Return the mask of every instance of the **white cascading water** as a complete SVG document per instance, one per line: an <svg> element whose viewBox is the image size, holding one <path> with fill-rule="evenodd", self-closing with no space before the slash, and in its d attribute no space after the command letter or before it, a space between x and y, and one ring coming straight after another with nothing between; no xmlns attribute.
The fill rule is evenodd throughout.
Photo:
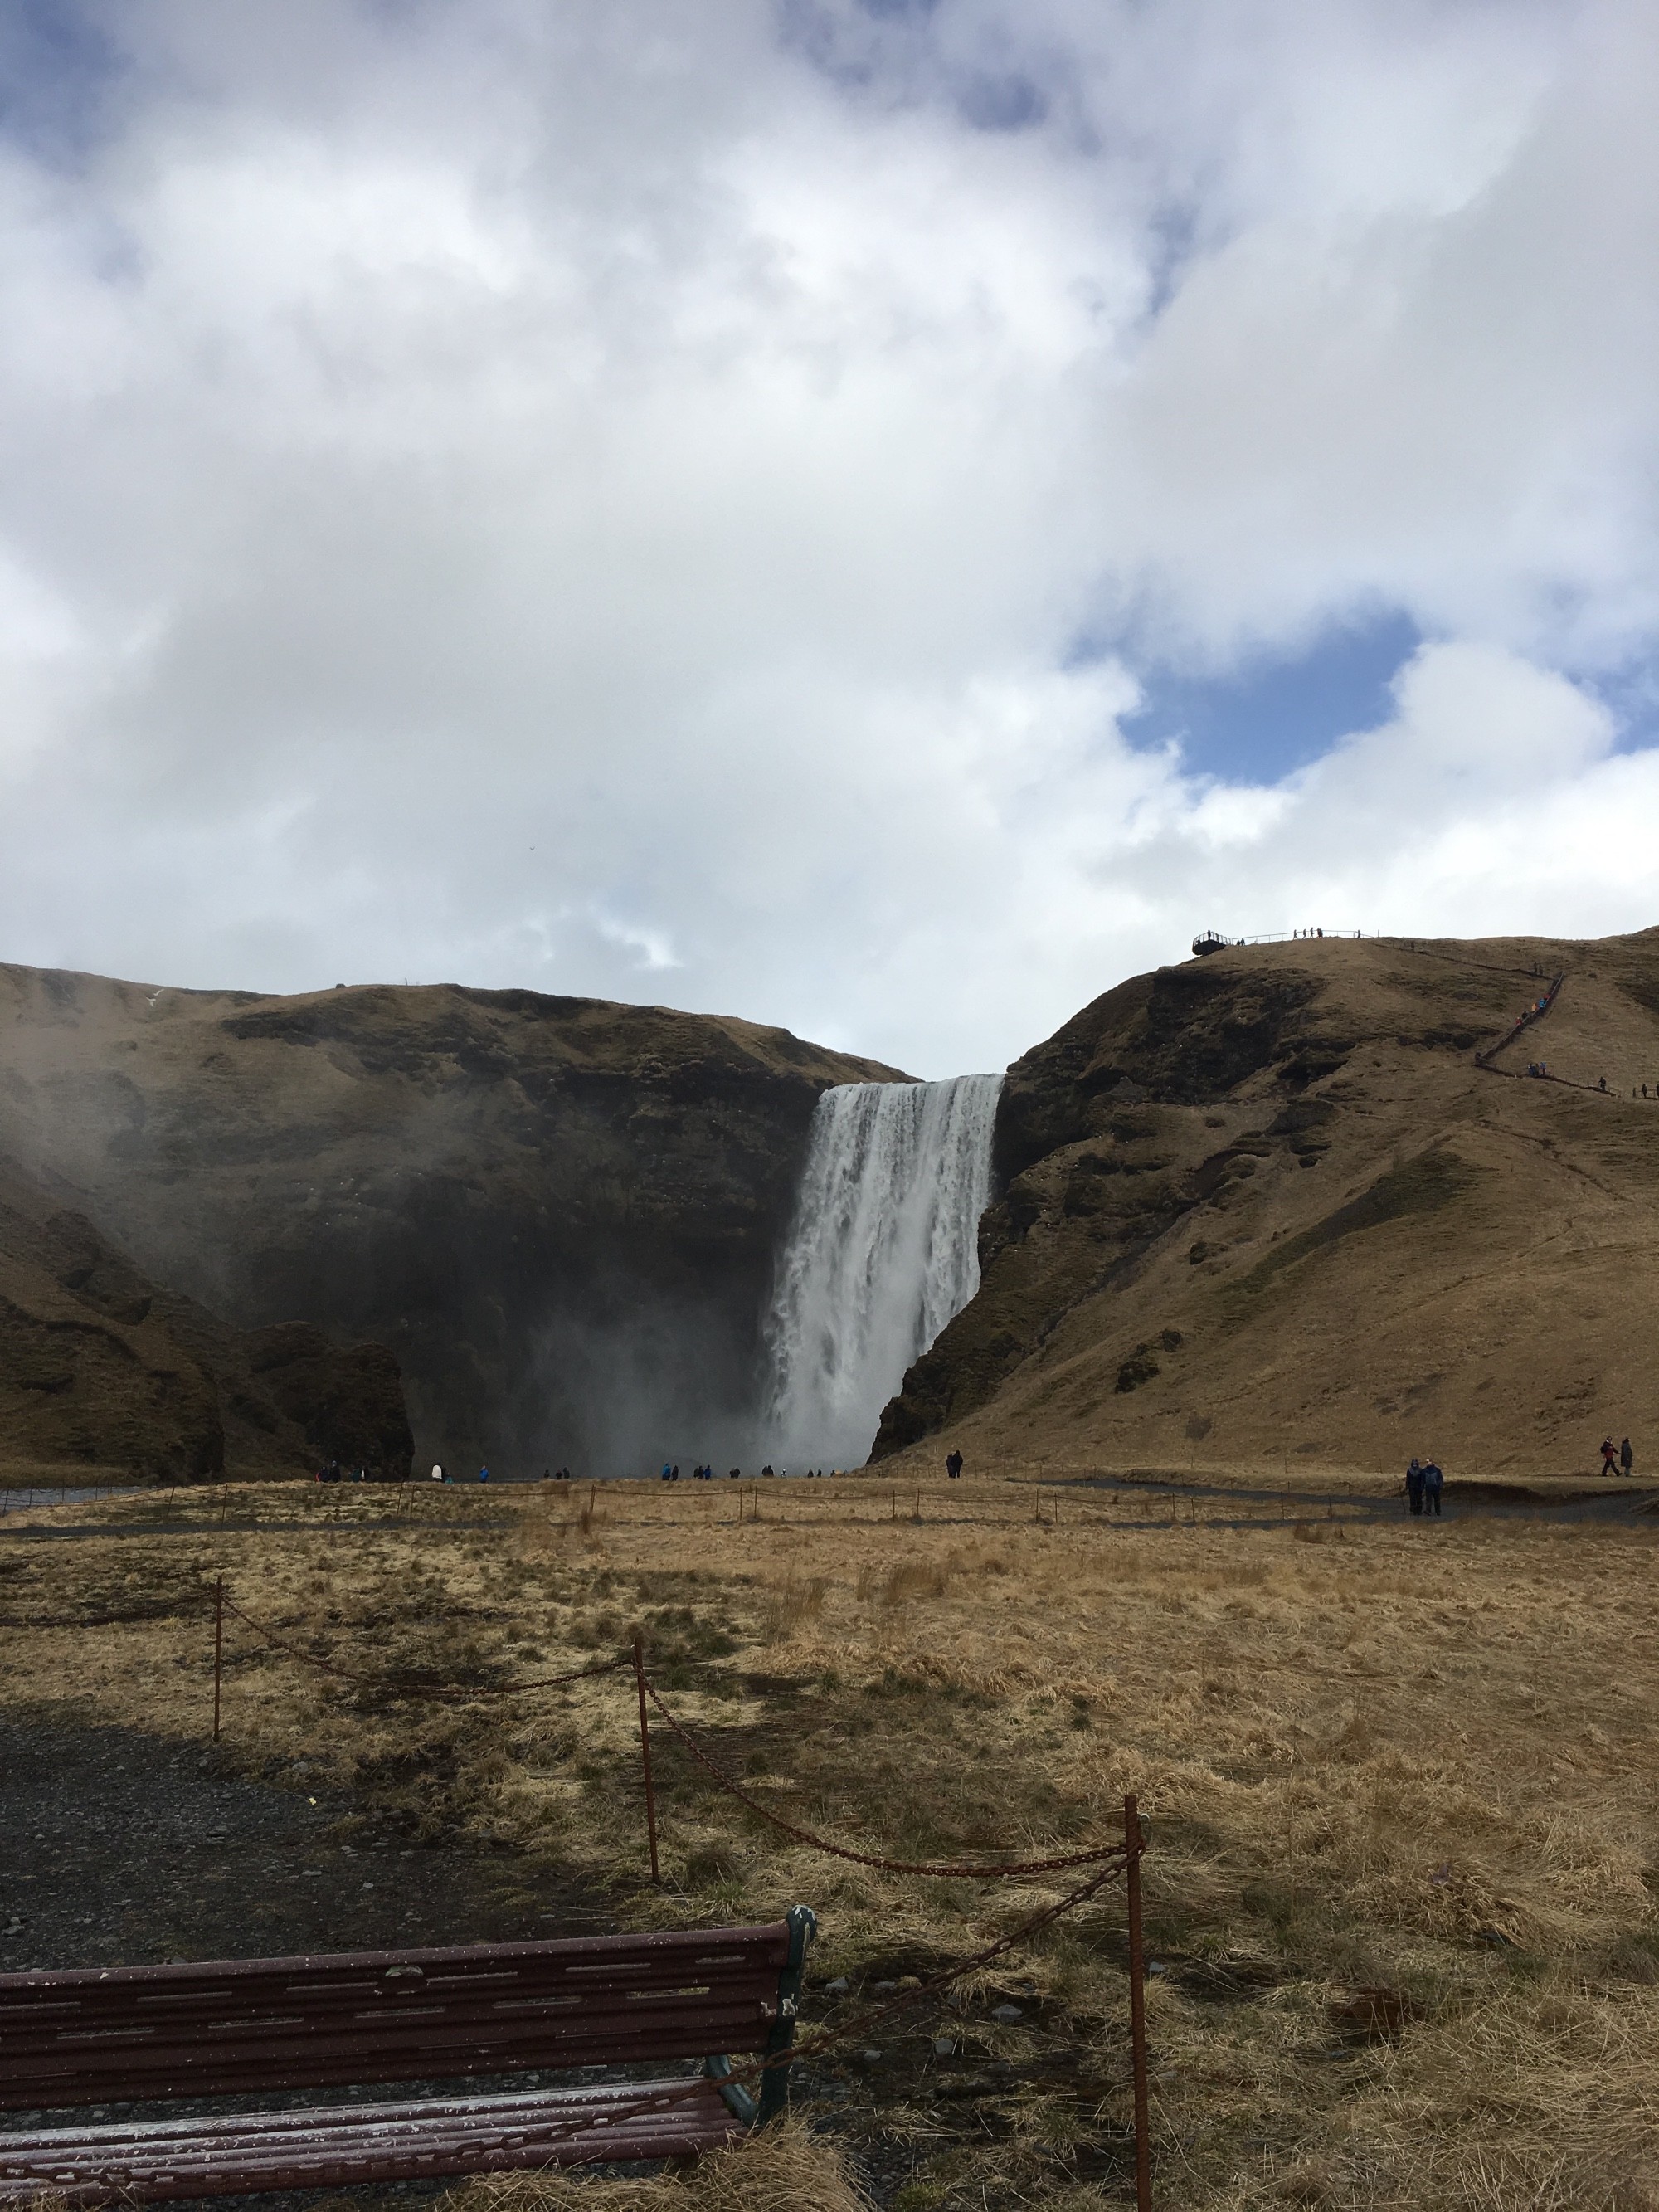
<svg viewBox="0 0 1659 2212"><path fill-rule="evenodd" d="M975 1294L979 1284L977 1230L990 1194L992 1136L1001 1075L969 1075L933 1084L854 1084L825 1091L817 1104L793 1223L782 1255L766 1331L771 1371L763 1452L781 1466L859 1466L868 1455L884 1407L898 1389L906 1370Z"/></svg>

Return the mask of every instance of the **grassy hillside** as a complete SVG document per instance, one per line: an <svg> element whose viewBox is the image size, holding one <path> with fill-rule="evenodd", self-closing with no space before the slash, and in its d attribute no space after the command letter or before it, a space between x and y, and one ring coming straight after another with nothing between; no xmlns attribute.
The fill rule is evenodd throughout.
<svg viewBox="0 0 1659 2212"><path fill-rule="evenodd" d="M1651 1358L1659 1249L1659 931L1599 942L1316 940L1230 950L1135 980L1108 994L1011 1069L997 1133L1002 1195L981 1229L982 1290L914 1370L884 1419L880 1449L933 1457L957 1443L977 1466L1400 1466L1414 1451L1469 1474L1549 1474L1589 1469L1603 1433L1633 1438L1639 1467L1659 1464L1659 1369ZM1565 978L1549 1012L1483 1065L1480 1058L1559 974Z"/></svg>

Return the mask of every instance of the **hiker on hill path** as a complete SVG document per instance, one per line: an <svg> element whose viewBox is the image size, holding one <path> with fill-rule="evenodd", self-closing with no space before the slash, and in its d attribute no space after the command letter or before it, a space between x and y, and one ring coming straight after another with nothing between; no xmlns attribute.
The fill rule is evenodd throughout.
<svg viewBox="0 0 1659 2212"><path fill-rule="evenodd" d="M1605 1437L1601 1449L1602 1463L1601 1472L1605 1477L1613 1474L1618 1455L1610 1436Z"/></svg>
<svg viewBox="0 0 1659 2212"><path fill-rule="evenodd" d="M1419 1460L1413 1455L1406 1472L1406 1488L1410 1514L1419 1516L1423 1510L1424 1488L1424 1470Z"/></svg>
<svg viewBox="0 0 1659 2212"><path fill-rule="evenodd" d="M945 1462L946 1469L948 1477L952 1480L959 1478L963 1464L963 1455L959 1450L953 1449Z"/></svg>
<svg viewBox="0 0 1659 2212"><path fill-rule="evenodd" d="M1620 1474L1624 1476L1631 1476L1633 1470L1633 1452L1630 1439L1626 1437L1621 1442L1619 1456Z"/></svg>
<svg viewBox="0 0 1659 2212"><path fill-rule="evenodd" d="M1441 1516L1443 1476L1439 1466L1431 1460L1424 1465L1422 1471L1423 1492L1423 1510L1425 1513L1437 1517Z"/></svg>

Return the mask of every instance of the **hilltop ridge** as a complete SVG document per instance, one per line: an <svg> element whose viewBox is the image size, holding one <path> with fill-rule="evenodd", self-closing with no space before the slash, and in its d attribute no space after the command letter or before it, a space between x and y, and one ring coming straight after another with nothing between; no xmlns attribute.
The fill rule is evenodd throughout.
<svg viewBox="0 0 1659 2212"><path fill-rule="evenodd" d="M1059 1467L1318 1462L1393 1469L1414 1450L1474 1473L1589 1471L1605 1430L1636 1441L1638 1465L1659 1465L1659 1381L1651 1354L1659 1237L1659 929L1600 941L1318 939L1229 949L1133 979L1103 995L1009 1069L995 1134L999 1196L982 1222L981 1291L911 1371L884 1416L877 1456L962 1447L972 1465L1017 1461ZM1506 1045L1504 1033L1559 974L1563 988L1548 1012Z"/></svg>

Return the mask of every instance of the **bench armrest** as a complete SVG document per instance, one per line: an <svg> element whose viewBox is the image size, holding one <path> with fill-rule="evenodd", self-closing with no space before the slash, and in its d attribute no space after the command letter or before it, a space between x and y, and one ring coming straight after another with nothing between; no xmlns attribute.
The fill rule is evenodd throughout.
<svg viewBox="0 0 1659 2212"><path fill-rule="evenodd" d="M817 1934L816 1917L810 1906L796 1904L784 1915L789 1931L789 1950L779 1979L778 2015L767 2043L764 2055L769 2060L783 2062L772 2064L761 2076L757 2118L763 2124L785 2112L787 2101L788 2052L792 2049L798 2015L806 1950Z"/></svg>

